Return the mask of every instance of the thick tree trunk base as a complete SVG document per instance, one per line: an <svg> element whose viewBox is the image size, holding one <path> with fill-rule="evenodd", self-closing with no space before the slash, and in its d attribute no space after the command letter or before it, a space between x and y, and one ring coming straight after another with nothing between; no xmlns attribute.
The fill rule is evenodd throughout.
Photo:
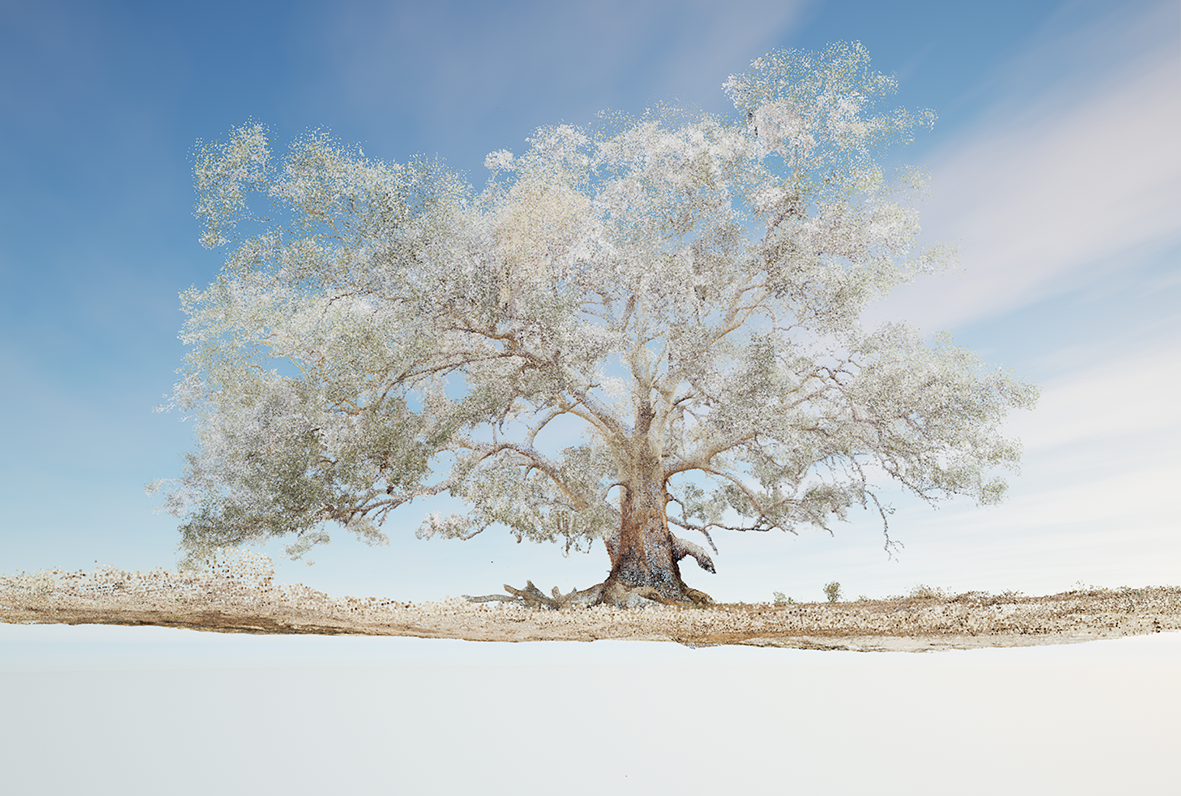
<svg viewBox="0 0 1181 796"><path fill-rule="evenodd" d="M610 578L601 585L602 589L601 603L615 607L635 607L648 604L683 605L702 607L713 604L713 599L704 592L682 585L679 593L670 595L650 586L629 586L616 579Z"/></svg>
<svg viewBox="0 0 1181 796"><path fill-rule="evenodd" d="M564 596L556 586L548 597L529 580L523 590L505 584L504 588L508 595L464 596L468 601L475 602L497 601L518 603L530 608L553 610L563 610L605 605L617 608L639 608L657 604L702 607L715 603L710 596L698 590L686 587L677 595L666 595L649 586L628 586L613 578L584 590L573 589Z"/></svg>

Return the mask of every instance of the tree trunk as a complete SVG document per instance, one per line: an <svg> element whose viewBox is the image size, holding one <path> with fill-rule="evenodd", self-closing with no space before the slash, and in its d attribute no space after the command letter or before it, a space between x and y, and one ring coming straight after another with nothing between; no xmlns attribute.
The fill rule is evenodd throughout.
<svg viewBox="0 0 1181 796"><path fill-rule="evenodd" d="M641 483L625 489L621 499L622 518L620 532L613 558L613 567L605 585L617 584L629 591L652 589L665 600L686 601L688 589L681 577L665 512L669 497L662 483L654 479L644 479Z"/></svg>
<svg viewBox="0 0 1181 796"><path fill-rule="evenodd" d="M528 606L561 609L566 607L605 604L621 607L658 603L691 604L701 606L712 604L713 600L705 593L688 587L681 578L679 564L681 558L692 556L706 572L715 572L712 560L701 547L672 536L668 525L666 509L671 497L667 490L660 456L654 452L648 436L654 414L648 405L640 405L637 414L637 430L629 468L622 482L621 507L621 525L618 536L603 539L612 563L612 568L605 582L581 591L576 589L564 595L555 587L552 597L546 596L529 581L523 590L505 585L506 592L514 596L493 595L466 598L473 601L519 601Z"/></svg>
<svg viewBox="0 0 1181 796"><path fill-rule="evenodd" d="M518 603L528 607L561 610L572 607L581 608L603 604L623 608L640 607L654 603L708 606L715 602L708 594L687 586L680 577L679 560L687 556L694 557L705 572L715 572L712 560L703 548L672 535L667 522L666 507L671 498L660 479L648 479L639 489L625 487L621 498L622 520L619 535L603 540L612 562L612 570L605 581L585 590L574 589L565 595L555 586L551 596L544 595L530 580L522 590L505 584L506 595L464 596L471 602L501 601Z"/></svg>
<svg viewBox="0 0 1181 796"><path fill-rule="evenodd" d="M621 495L621 525L618 539L608 548L612 561L612 570L603 585L602 601L615 604L631 602L630 595L636 595L665 602L706 604L712 602L708 595L687 587L680 575L679 560L689 552L686 545L673 537L668 526L666 508L671 499L666 487L661 458L654 448L649 434L655 413L646 401L637 406L635 435L630 468ZM712 561L702 566L713 572Z"/></svg>

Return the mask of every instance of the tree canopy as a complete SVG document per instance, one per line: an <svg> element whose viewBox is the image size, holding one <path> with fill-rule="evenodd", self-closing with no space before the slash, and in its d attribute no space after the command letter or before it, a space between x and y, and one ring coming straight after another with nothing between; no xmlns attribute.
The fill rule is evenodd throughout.
<svg viewBox="0 0 1181 796"><path fill-rule="evenodd" d="M168 509L183 519L181 548L191 559L220 548L293 535L292 556L328 539L325 523L336 522L375 544L390 512L416 497L448 493L470 504L467 514L425 519L419 535L467 538L501 523L520 539L561 542L580 549L602 539L613 571L590 602L629 592L660 600L708 599L681 582L678 562L687 555L713 572L706 548L672 534L670 526L699 535L715 552L713 532L830 527L854 506L876 506L887 517L878 491L893 482L930 501L963 494L985 505L1001 499L1006 483L992 471L1017 464L1020 446L1000 433L1007 411L1034 405L1036 390L940 336L930 345L904 323L864 330L860 318L867 303L949 260L945 249L917 247L918 217L905 201L922 179L905 168L887 173L881 155L934 120L933 113L878 109L896 81L873 71L862 46L771 53L723 84L737 111L731 118L664 108L636 118L607 112L585 128L563 125L538 129L523 154L495 151L485 161L491 177L479 192L436 160L382 163L315 131L295 141L279 161L265 127L248 123L223 142L200 145L195 172L205 246L229 248L217 281L182 294L188 355L170 404L197 417L198 447L180 480L164 484ZM561 418L583 424L583 442L555 451L544 446L548 426Z"/></svg>

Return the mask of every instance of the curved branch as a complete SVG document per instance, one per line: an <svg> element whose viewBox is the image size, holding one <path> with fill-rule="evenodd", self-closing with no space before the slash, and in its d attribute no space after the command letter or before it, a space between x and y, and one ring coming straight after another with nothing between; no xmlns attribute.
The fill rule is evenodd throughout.
<svg viewBox="0 0 1181 796"><path fill-rule="evenodd" d="M682 539L670 533L670 537L672 544L672 552L674 560L678 562L686 556L693 557L697 562L701 569L712 574L716 574L716 568L711 558L700 546Z"/></svg>
<svg viewBox="0 0 1181 796"><path fill-rule="evenodd" d="M752 431L733 436L722 442L717 443L695 453L689 457L675 456L665 468L664 476L666 480L675 474L695 469L711 473L716 473L708 464L714 457L756 437L756 433Z"/></svg>
<svg viewBox="0 0 1181 796"><path fill-rule="evenodd" d="M530 466L537 469L546 475L572 503L575 508L580 511L587 508L589 504L585 497L579 494L564 482L556 465L534 448L510 442L499 442L494 444L482 443L471 440L464 440L457 443L461 447L480 453L478 461L483 461L503 451L511 451L524 457L530 462Z"/></svg>
<svg viewBox="0 0 1181 796"><path fill-rule="evenodd" d="M532 448L538 433L550 422L563 414L572 413L568 410L560 406L553 408L549 411L543 414L540 423L534 427L530 428L529 432L526 437L526 445Z"/></svg>
<svg viewBox="0 0 1181 796"><path fill-rule="evenodd" d="M731 530L770 530L776 527L782 527L777 524L771 524L767 516L768 509L763 507L757 495L745 484L735 476L707 467L698 467L701 471L711 474L732 482L739 488L751 503L752 507L758 512L758 519L767 522L767 528L763 529L757 526L747 529L727 528ZM788 503L797 502L789 497L777 502L769 508L773 509ZM715 523L709 523L717 527L728 527Z"/></svg>
<svg viewBox="0 0 1181 796"><path fill-rule="evenodd" d="M665 515L668 521L681 527L687 529L696 530L704 535L709 543L715 554L721 555L706 527L689 522L685 514L683 502L673 496L672 501L677 503L681 507L682 513L682 519Z"/></svg>
<svg viewBox="0 0 1181 796"><path fill-rule="evenodd" d="M621 444L632 434L632 430L618 419L603 403L586 391L563 383L563 388L577 399L589 415L582 413L574 406L564 407L569 411L594 425L605 439Z"/></svg>

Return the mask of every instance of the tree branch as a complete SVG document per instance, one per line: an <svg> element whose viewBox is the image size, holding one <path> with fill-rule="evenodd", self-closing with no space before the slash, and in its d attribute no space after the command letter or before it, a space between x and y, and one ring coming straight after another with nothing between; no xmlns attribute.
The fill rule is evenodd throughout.
<svg viewBox="0 0 1181 796"><path fill-rule="evenodd" d="M577 510L583 510L589 505L588 501L563 480L557 466L541 453L533 448L510 442L500 442L495 444L481 443L471 440L465 440L458 445L481 454L479 461L483 461L503 451L510 451L525 457L533 467L545 474L571 501Z"/></svg>

